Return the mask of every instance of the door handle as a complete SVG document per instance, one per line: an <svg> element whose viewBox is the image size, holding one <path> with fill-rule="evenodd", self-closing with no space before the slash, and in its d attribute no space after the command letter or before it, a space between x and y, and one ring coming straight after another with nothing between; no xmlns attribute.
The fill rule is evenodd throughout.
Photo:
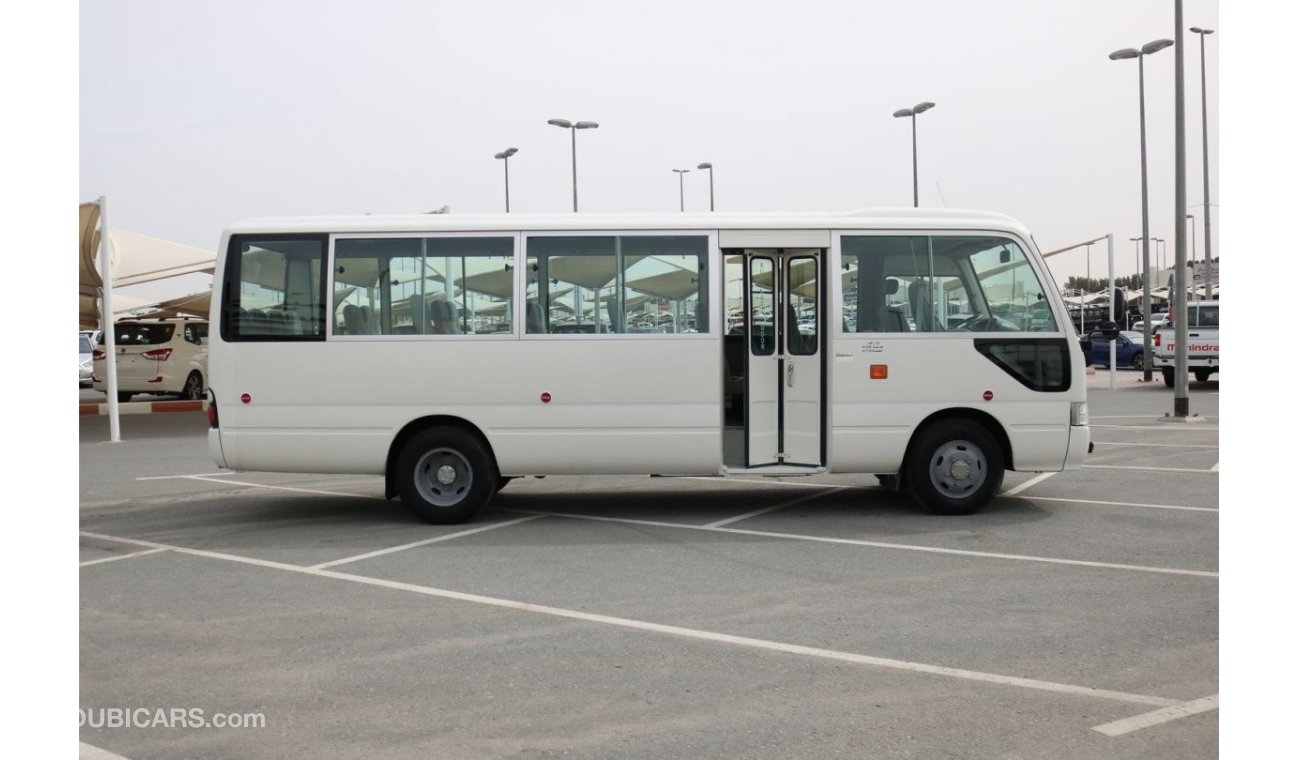
<svg viewBox="0 0 1300 760"><path fill-rule="evenodd" d="M789 363L791 364L787 364L787 387L793 387L794 383L794 373L795 367L793 363Z"/></svg>

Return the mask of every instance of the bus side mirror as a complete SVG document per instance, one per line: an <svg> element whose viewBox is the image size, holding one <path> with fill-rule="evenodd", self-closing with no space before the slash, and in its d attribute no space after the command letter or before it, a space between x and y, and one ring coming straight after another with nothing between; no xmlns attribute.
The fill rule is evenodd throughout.
<svg viewBox="0 0 1300 760"><path fill-rule="evenodd" d="M1119 337L1120 330L1118 324L1112 321L1108 321L1103 323L1099 326L1103 336L1106 341L1113 341Z"/></svg>

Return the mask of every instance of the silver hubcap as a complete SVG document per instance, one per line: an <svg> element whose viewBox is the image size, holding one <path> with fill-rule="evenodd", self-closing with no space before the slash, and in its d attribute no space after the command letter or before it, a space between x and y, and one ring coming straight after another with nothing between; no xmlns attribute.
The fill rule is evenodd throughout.
<svg viewBox="0 0 1300 760"><path fill-rule="evenodd" d="M471 467L465 457L457 451L445 448L438 448L426 452L416 463L414 477L416 487L421 497L435 506L448 507L460 503L467 495L473 483L473 475Z"/></svg>
<svg viewBox="0 0 1300 760"><path fill-rule="evenodd" d="M956 440L943 444L935 453L931 460L929 471L932 484L942 493L950 498L960 499L970 496L980 489L987 477L987 463L983 452L974 444L968 441Z"/></svg>

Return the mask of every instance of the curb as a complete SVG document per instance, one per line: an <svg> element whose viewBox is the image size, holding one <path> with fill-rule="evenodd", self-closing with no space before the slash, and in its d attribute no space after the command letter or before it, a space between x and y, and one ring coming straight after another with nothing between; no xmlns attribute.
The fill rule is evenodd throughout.
<svg viewBox="0 0 1300 760"><path fill-rule="evenodd" d="M167 401L145 402L129 402L117 404L119 415L131 415L173 412L206 412L209 404L205 399L198 401ZM79 405L79 416L108 415L109 403L83 403Z"/></svg>

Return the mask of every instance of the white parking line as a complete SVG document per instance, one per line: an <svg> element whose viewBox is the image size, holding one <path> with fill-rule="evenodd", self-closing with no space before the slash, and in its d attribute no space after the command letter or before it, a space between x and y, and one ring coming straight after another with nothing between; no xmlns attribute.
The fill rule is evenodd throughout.
<svg viewBox="0 0 1300 760"><path fill-rule="evenodd" d="M1092 727L1094 731L1113 737L1118 736L1216 709L1219 707L1219 695L1214 695L1170 706L1140 715Z"/></svg>
<svg viewBox="0 0 1300 760"><path fill-rule="evenodd" d="M385 500L381 497L363 494L327 491L315 489L308 489L240 481L226 480L214 481L207 476L191 475L180 477L201 481L285 491L318 495L335 496L341 496L370 499Z"/></svg>
<svg viewBox="0 0 1300 760"><path fill-rule="evenodd" d="M1037 496L1017 496L1013 498L1037 501L1046 501L1108 506L1114 506L1204 512L1219 512L1219 508L1212 508L1170 505L1120 502Z"/></svg>
<svg viewBox="0 0 1300 760"><path fill-rule="evenodd" d="M263 567L434 597L544 615L748 648L814 657L823 659L1042 691L1163 707L1178 705L1179 701L1160 697L955 668L779 642L611 616L460 592L413 584L220 553L82 531L82 536L156 548L170 549L178 553Z"/></svg>
<svg viewBox="0 0 1300 760"><path fill-rule="evenodd" d="M837 490L843 490L846 486L833 486L831 490L825 490L820 492L784 502L730 518L724 519L702 526L708 528L716 528L788 507L822 497L833 493Z"/></svg>
<svg viewBox="0 0 1300 760"><path fill-rule="evenodd" d="M1082 465L1083 469L1129 470L1134 471L1167 472L1184 473L1217 474L1213 469L1197 469L1175 468L1132 466L1114 465Z"/></svg>
<svg viewBox="0 0 1300 760"><path fill-rule="evenodd" d="M314 565L309 569L322 569L393 553L479 533L542 518L545 515L531 515L525 517L481 526L389 548L379 550Z"/></svg>
<svg viewBox="0 0 1300 760"><path fill-rule="evenodd" d="M575 519L690 530L699 530L759 537L901 550L961 556L1066 565L1212 578L1218 578L1218 572L1064 559L1027 555L1020 555L870 541L722 527L718 528L678 523L589 515L502 508L502 511L545 515Z"/></svg>
<svg viewBox="0 0 1300 760"><path fill-rule="evenodd" d="M78 567L84 567L147 555L167 551L167 549L161 548L155 548L136 552L81 562Z"/></svg>
<svg viewBox="0 0 1300 760"><path fill-rule="evenodd" d="M173 479L200 478L222 477L237 474L231 470L227 472L203 473L184 475L153 476L145 477L137 477L136 481L147 481Z"/></svg>
<svg viewBox="0 0 1300 760"><path fill-rule="evenodd" d="M79 742L79 760L129 760L123 756L108 751L103 749L83 742Z"/></svg>
<svg viewBox="0 0 1300 760"><path fill-rule="evenodd" d="M1054 472L1041 473L1027 481L1009 490L1002 492L1001 496L1014 496L1035 485L1045 480L1058 473Z"/></svg>

